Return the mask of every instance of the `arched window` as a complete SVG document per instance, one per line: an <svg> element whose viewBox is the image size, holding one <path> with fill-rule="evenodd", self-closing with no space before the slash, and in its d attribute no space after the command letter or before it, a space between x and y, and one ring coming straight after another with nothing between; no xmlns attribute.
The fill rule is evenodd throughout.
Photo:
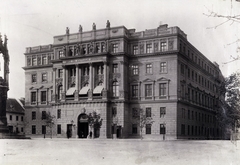
<svg viewBox="0 0 240 165"><path fill-rule="evenodd" d="M118 97L119 95L119 83L116 81L114 81L112 85L113 89L113 97Z"/></svg>
<svg viewBox="0 0 240 165"><path fill-rule="evenodd" d="M58 98L60 101L62 97L61 96L62 90L62 86L59 86L58 89Z"/></svg>

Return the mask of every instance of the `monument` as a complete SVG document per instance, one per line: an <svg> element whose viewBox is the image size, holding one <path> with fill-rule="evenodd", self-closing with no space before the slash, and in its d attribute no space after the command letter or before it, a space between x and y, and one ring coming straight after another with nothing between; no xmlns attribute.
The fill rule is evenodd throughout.
<svg viewBox="0 0 240 165"><path fill-rule="evenodd" d="M7 126L6 110L7 100L7 93L9 89L9 57L7 45L7 37L5 34L4 38L4 42L3 44L1 33L0 35L0 55L2 54L4 62L3 67L3 77L0 76L0 138L7 138L9 131L8 127Z"/></svg>

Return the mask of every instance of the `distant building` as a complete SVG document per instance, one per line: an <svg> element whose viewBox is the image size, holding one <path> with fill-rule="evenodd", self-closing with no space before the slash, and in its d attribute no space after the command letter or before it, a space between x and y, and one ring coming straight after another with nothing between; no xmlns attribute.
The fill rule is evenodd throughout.
<svg viewBox="0 0 240 165"><path fill-rule="evenodd" d="M22 100L12 98L8 98L7 101L6 118L7 116L7 124L9 128L10 133L23 134L24 134L24 126L25 128L24 116L25 112L24 105L22 101Z"/></svg>
<svg viewBox="0 0 240 165"><path fill-rule="evenodd" d="M56 116L53 131L54 137L66 137L66 132L70 130L73 137L86 138L89 132L88 114L94 110L101 114L102 126L94 130L94 137L105 138L112 138L113 124L117 124L117 138L130 138L140 135L139 126L133 123L133 119L138 113L138 109L142 108L148 117L152 117L154 121L153 125L147 124L143 131L145 138L172 139L194 139L218 138L222 136L216 117L219 107L219 100L222 95L219 89L223 81L223 77L218 65L210 61L193 46L187 39L187 35L178 27L169 27L163 24L156 28L138 32L133 29L128 29L123 26L111 27L108 21L106 28L96 29L95 23L92 30L83 32L80 25L78 33L71 33L68 27L65 35L54 36L53 44L26 48L25 56L26 64L23 68L25 72L25 95L26 119L27 123L26 134L32 137L43 136L43 134L50 134L50 129L46 127L46 112Z"/></svg>

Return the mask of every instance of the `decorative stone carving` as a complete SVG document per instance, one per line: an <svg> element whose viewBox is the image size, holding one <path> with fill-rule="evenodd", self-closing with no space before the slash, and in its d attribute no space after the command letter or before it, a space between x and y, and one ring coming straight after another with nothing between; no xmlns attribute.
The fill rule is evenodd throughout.
<svg viewBox="0 0 240 165"><path fill-rule="evenodd" d="M62 85L62 78L56 78L56 86L58 86Z"/></svg>
<svg viewBox="0 0 240 165"><path fill-rule="evenodd" d="M143 54L144 52L144 44L140 44L140 54Z"/></svg>
<svg viewBox="0 0 240 165"><path fill-rule="evenodd" d="M83 28L81 27L83 26L79 25L79 32L82 33Z"/></svg>
<svg viewBox="0 0 240 165"><path fill-rule="evenodd" d="M66 34L69 35L69 29L70 28L66 27Z"/></svg>
<svg viewBox="0 0 240 165"><path fill-rule="evenodd" d="M41 57L39 55L37 58L37 64L40 65L41 65Z"/></svg>
<svg viewBox="0 0 240 165"><path fill-rule="evenodd" d="M157 52L158 50L158 43L156 43L158 42L154 43L154 51Z"/></svg>
<svg viewBox="0 0 240 165"><path fill-rule="evenodd" d="M94 51L93 43L92 43L88 45L88 48L89 52L87 53L92 54Z"/></svg>
<svg viewBox="0 0 240 165"><path fill-rule="evenodd" d="M173 43L175 42L170 40L168 43L168 48L169 50L173 50Z"/></svg>
<svg viewBox="0 0 240 165"><path fill-rule="evenodd" d="M106 27L106 28L110 28L110 24L109 20L107 20Z"/></svg>
<svg viewBox="0 0 240 165"><path fill-rule="evenodd" d="M51 55L48 55L48 64L49 64L51 59Z"/></svg>
<svg viewBox="0 0 240 165"><path fill-rule="evenodd" d="M29 56L27 59L27 66L30 66L31 64L31 58Z"/></svg>
<svg viewBox="0 0 240 165"><path fill-rule="evenodd" d="M93 23L92 28L92 30L96 30L96 25L97 24Z"/></svg>

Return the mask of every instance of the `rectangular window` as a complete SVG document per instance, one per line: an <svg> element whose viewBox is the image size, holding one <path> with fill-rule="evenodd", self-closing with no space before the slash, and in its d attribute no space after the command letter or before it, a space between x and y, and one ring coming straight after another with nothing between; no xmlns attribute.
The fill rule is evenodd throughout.
<svg viewBox="0 0 240 165"><path fill-rule="evenodd" d="M37 74L32 74L32 83L36 83L37 81Z"/></svg>
<svg viewBox="0 0 240 165"><path fill-rule="evenodd" d="M166 51L167 49L167 43L165 42L161 42L161 51Z"/></svg>
<svg viewBox="0 0 240 165"><path fill-rule="evenodd" d="M139 116L139 112L137 108L132 108L132 118L140 117Z"/></svg>
<svg viewBox="0 0 240 165"><path fill-rule="evenodd" d="M165 124L160 124L160 134L166 134L166 131Z"/></svg>
<svg viewBox="0 0 240 165"><path fill-rule="evenodd" d="M190 110L188 110L188 118L190 121Z"/></svg>
<svg viewBox="0 0 240 165"><path fill-rule="evenodd" d="M152 84L146 84L145 87L145 97L152 97Z"/></svg>
<svg viewBox="0 0 240 165"><path fill-rule="evenodd" d="M146 124L146 134L151 134L151 124Z"/></svg>
<svg viewBox="0 0 240 165"><path fill-rule="evenodd" d="M188 67L188 77L190 80L190 69Z"/></svg>
<svg viewBox="0 0 240 165"><path fill-rule="evenodd" d="M23 116L21 116L21 121L23 121Z"/></svg>
<svg viewBox="0 0 240 165"><path fill-rule="evenodd" d="M160 107L160 118L164 117L166 114L166 107Z"/></svg>
<svg viewBox="0 0 240 165"><path fill-rule="evenodd" d="M46 126L44 125L42 125L42 134L46 134Z"/></svg>
<svg viewBox="0 0 240 165"><path fill-rule="evenodd" d="M138 54L138 45L134 45L133 48L133 53L134 55Z"/></svg>
<svg viewBox="0 0 240 165"><path fill-rule="evenodd" d="M36 112L34 110L32 113L32 120L36 120Z"/></svg>
<svg viewBox="0 0 240 165"><path fill-rule="evenodd" d="M48 57L44 56L42 58L42 65L46 65L47 63L47 58Z"/></svg>
<svg viewBox="0 0 240 165"><path fill-rule="evenodd" d="M12 120L12 115L9 116L10 120Z"/></svg>
<svg viewBox="0 0 240 165"><path fill-rule="evenodd" d="M181 74L184 74L184 64L181 64Z"/></svg>
<svg viewBox="0 0 240 165"><path fill-rule="evenodd" d="M60 119L61 117L61 109L58 109L57 112L57 118Z"/></svg>
<svg viewBox="0 0 240 165"><path fill-rule="evenodd" d="M182 118L185 119L185 110L186 109L182 108Z"/></svg>
<svg viewBox="0 0 240 165"><path fill-rule="evenodd" d="M47 73L42 73L42 82L47 82Z"/></svg>
<svg viewBox="0 0 240 165"><path fill-rule="evenodd" d="M16 117L16 121L18 121L19 117L17 115Z"/></svg>
<svg viewBox="0 0 240 165"><path fill-rule="evenodd" d="M31 92L31 103L34 104L36 103L36 92Z"/></svg>
<svg viewBox="0 0 240 165"><path fill-rule="evenodd" d="M119 83L115 81L114 83L113 81L112 87L113 92L112 90L113 93L113 97L119 97Z"/></svg>
<svg viewBox="0 0 240 165"><path fill-rule="evenodd" d="M161 62L160 65L160 73L166 73L167 71L167 63L165 62Z"/></svg>
<svg viewBox="0 0 240 165"><path fill-rule="evenodd" d="M159 86L159 96L162 97L166 97L167 93L167 90L166 92L167 88L166 89L167 85L166 83L160 83Z"/></svg>
<svg viewBox="0 0 240 165"><path fill-rule="evenodd" d="M61 50L57 53L59 54L59 58L64 57L64 55L63 50Z"/></svg>
<svg viewBox="0 0 240 165"><path fill-rule="evenodd" d="M148 44L147 43L146 48L147 53L152 53L152 44Z"/></svg>
<svg viewBox="0 0 240 165"><path fill-rule="evenodd" d="M139 68L137 64L133 64L135 65L132 65L132 74L134 75L138 75L139 73Z"/></svg>
<svg viewBox="0 0 240 165"><path fill-rule="evenodd" d="M61 125L59 123L57 126L57 134L61 134Z"/></svg>
<svg viewBox="0 0 240 165"><path fill-rule="evenodd" d="M112 67L112 72L114 73L118 73L118 64L113 64Z"/></svg>
<svg viewBox="0 0 240 165"><path fill-rule="evenodd" d="M32 59L32 65L35 66L37 65L37 59L38 58L34 57Z"/></svg>
<svg viewBox="0 0 240 165"><path fill-rule="evenodd" d="M146 117L151 117L151 108L146 108Z"/></svg>
<svg viewBox="0 0 240 165"><path fill-rule="evenodd" d="M36 134L36 126L34 125L32 125L32 134Z"/></svg>
<svg viewBox="0 0 240 165"><path fill-rule="evenodd" d="M194 120L194 112L192 110L192 120Z"/></svg>
<svg viewBox="0 0 240 165"><path fill-rule="evenodd" d="M185 135L185 125L183 123L181 126L181 135Z"/></svg>
<svg viewBox="0 0 240 165"><path fill-rule="evenodd" d="M58 72L58 77L61 78L63 77L63 69L59 69Z"/></svg>
<svg viewBox="0 0 240 165"><path fill-rule="evenodd" d="M118 44L113 44L112 47L113 45L112 50L113 48L113 53L117 53L118 51Z"/></svg>
<svg viewBox="0 0 240 165"><path fill-rule="evenodd" d="M24 130L22 126L21 128L21 132L25 132L22 130Z"/></svg>
<svg viewBox="0 0 240 165"><path fill-rule="evenodd" d="M146 64L146 73L148 74L152 74L152 64Z"/></svg>
<svg viewBox="0 0 240 165"><path fill-rule="evenodd" d="M137 128L137 124L132 124L132 134L137 134L138 133Z"/></svg>
<svg viewBox="0 0 240 165"><path fill-rule="evenodd" d="M112 116L116 116L117 114L117 107L112 107Z"/></svg>
<svg viewBox="0 0 240 165"><path fill-rule="evenodd" d="M46 119L46 111L42 111L42 120Z"/></svg>
<svg viewBox="0 0 240 165"><path fill-rule="evenodd" d="M47 95L46 91L41 91L41 103L44 103L45 104L47 100L45 99L47 99Z"/></svg>
<svg viewBox="0 0 240 165"><path fill-rule="evenodd" d="M138 85L132 85L132 96L133 98L137 98L138 96Z"/></svg>

